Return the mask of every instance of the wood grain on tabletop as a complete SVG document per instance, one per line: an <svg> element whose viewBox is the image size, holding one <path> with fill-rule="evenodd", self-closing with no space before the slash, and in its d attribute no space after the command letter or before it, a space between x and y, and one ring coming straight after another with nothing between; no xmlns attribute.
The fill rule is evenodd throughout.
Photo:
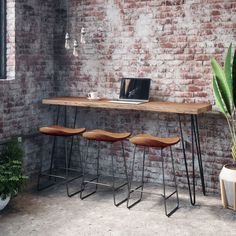
<svg viewBox="0 0 236 236"><path fill-rule="evenodd" d="M90 100L86 98L80 97L56 97L52 98L44 99L42 101L43 104L54 105L62 105L71 106L86 107L101 108L108 109L131 110L143 111L160 112L172 113L183 114L200 114L212 110L212 107L210 103L181 103L171 102L151 101L146 103L138 104L132 104L114 103L108 102L112 100L109 99Z"/></svg>

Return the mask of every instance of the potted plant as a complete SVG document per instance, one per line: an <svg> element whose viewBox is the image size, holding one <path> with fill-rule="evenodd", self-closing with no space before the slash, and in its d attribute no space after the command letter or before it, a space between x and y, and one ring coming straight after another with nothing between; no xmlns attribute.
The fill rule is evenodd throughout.
<svg viewBox="0 0 236 236"><path fill-rule="evenodd" d="M213 71L214 76L213 81L213 92L216 103L216 105L226 119L228 124L230 133L232 140L232 145L231 152L233 159L233 163L225 165L224 166L220 173L220 177L221 197L224 208L228 208L232 209L236 212L236 148L236 50L234 53L232 62L232 43L228 49L223 69L214 58L211 59L211 63Z"/></svg>
<svg viewBox="0 0 236 236"><path fill-rule="evenodd" d="M0 210L2 210L8 203L11 197L15 196L22 188L24 181L27 177L22 174L22 160L24 153L21 146L20 145L16 139L12 139L12 140L5 145L4 145L0 154Z"/></svg>

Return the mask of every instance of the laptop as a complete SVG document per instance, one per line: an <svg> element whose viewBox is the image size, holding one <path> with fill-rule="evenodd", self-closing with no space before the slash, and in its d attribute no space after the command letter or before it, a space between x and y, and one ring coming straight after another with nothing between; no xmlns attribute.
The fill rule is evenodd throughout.
<svg viewBox="0 0 236 236"><path fill-rule="evenodd" d="M110 101L110 102L117 103L122 103L139 104L147 102L149 102L149 95L150 89L151 79L147 78L123 78L121 79L120 90L119 99Z"/></svg>

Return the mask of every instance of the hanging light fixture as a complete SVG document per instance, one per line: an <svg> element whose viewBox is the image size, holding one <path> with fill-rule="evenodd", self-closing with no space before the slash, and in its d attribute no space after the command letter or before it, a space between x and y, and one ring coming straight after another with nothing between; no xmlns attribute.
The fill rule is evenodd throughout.
<svg viewBox="0 0 236 236"><path fill-rule="evenodd" d="M69 28L68 25L69 25L68 22L69 16L68 18L69 12L69 0L67 0L66 6L67 10L67 20L66 25L65 42L65 49L69 50L70 48L71 50L71 39L68 28ZM79 45L78 40L75 39L73 45L73 55L76 57L80 56L79 55ZM80 44L86 44L85 36L86 32L85 28L83 25L80 31ZM76 13L76 17L75 18L77 24L77 11ZM83 18L85 17L82 17L81 21L83 24ZM84 3L82 0L82 6L84 6ZM84 7L83 7L82 11L84 12Z"/></svg>
<svg viewBox="0 0 236 236"><path fill-rule="evenodd" d="M68 7L69 3L68 4L69 0L67 0L66 5L67 12L66 15L67 13L66 23L66 27L65 42L65 49L69 50L70 48L70 36L68 32L68 21L69 17L68 19L69 9L69 5Z"/></svg>
<svg viewBox="0 0 236 236"><path fill-rule="evenodd" d="M74 46L73 50L73 54L76 58L77 57L79 56L78 49L78 44L77 40L74 40L73 48Z"/></svg>
<svg viewBox="0 0 236 236"><path fill-rule="evenodd" d="M85 44L86 42L85 37L86 31L84 25L84 11L85 13L84 6L84 0L82 0L82 7L83 9L82 10L83 14L82 12L82 17L81 21L83 26L82 26L80 34L80 42L81 44Z"/></svg>
<svg viewBox="0 0 236 236"><path fill-rule="evenodd" d="M69 33L66 33L65 38L65 49L70 49L70 38Z"/></svg>
<svg viewBox="0 0 236 236"><path fill-rule="evenodd" d="M80 42L81 44L85 44L86 43L85 38L85 36L86 32L84 27L82 27L81 30L81 35Z"/></svg>

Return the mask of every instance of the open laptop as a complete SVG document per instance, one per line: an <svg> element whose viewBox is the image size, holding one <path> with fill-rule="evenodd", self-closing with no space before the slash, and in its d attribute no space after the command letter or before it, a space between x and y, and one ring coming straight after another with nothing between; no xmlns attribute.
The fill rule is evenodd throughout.
<svg viewBox="0 0 236 236"><path fill-rule="evenodd" d="M122 78L121 81L120 88L120 92L119 99L110 101L110 102L117 103L122 103L139 104L144 103L149 101L149 95L150 89L151 79L147 78Z"/></svg>

